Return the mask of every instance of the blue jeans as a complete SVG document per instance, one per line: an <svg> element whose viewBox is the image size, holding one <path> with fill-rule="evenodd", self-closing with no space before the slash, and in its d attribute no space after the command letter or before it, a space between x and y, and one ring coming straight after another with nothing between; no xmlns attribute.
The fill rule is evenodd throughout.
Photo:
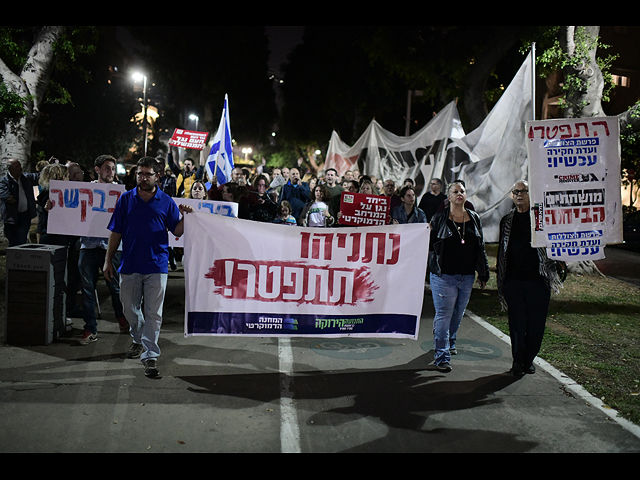
<svg viewBox="0 0 640 480"><path fill-rule="evenodd" d="M81 283L83 302L83 316L85 324L84 329L89 331L93 334L97 334L97 324L95 312L96 299L95 294L95 289L100 270L103 268L106 255L106 250L99 248L95 249L82 249L79 253L79 270L81 279ZM120 298L120 288L117 270L120 265L121 252L117 252L113 258L113 265L116 272L113 282L106 281L106 283L111 295L113 308L117 319L124 317L122 304Z"/></svg>
<svg viewBox="0 0 640 480"><path fill-rule="evenodd" d="M434 334L435 362L436 366L451 361L450 349L455 348L459 328L471 296L475 275L442 275L441 278L431 273L430 280L435 311L434 326L433 330Z"/></svg>
<svg viewBox="0 0 640 480"><path fill-rule="evenodd" d="M168 274L153 274L149 275L135 274L126 275L120 274L121 299L125 314L131 328L130 332L134 343L143 345L144 351L141 357L142 362L151 359L157 360L161 353L158 343L163 318L163 307L167 284ZM144 301L144 313L143 310L143 299Z"/></svg>

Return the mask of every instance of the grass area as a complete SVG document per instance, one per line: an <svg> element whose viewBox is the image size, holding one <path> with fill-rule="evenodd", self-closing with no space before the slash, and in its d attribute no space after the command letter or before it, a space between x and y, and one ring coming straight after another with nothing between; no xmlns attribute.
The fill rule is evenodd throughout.
<svg viewBox="0 0 640 480"><path fill-rule="evenodd" d="M593 395L603 400L605 404L619 412L625 418L640 425L640 317L640 289L612 279L569 275L561 294L552 297L545 336L539 356L580 384ZM502 312L498 303L496 279L494 274L487 288L483 293L475 293L469 306L470 310L504 332L508 334L508 321L506 312ZM495 271L496 246L487 246L491 268Z"/></svg>

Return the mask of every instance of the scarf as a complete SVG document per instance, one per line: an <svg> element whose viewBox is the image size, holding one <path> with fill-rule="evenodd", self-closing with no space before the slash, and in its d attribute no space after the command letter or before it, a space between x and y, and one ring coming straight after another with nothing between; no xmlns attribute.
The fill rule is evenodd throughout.
<svg viewBox="0 0 640 480"><path fill-rule="evenodd" d="M513 221L516 211L515 207L509 214L502 219L500 227L500 239L497 262L497 271L498 297L503 311L507 311L508 307L503 294L504 281L506 277L507 265L507 255ZM554 294L558 294L562 287L562 283L557 272L556 261L550 260L548 257L546 248L537 248L539 263L539 272L546 285Z"/></svg>

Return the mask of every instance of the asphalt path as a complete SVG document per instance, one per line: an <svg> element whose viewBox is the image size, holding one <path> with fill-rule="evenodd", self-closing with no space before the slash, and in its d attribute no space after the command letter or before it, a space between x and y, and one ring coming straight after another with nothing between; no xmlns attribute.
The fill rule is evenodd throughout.
<svg viewBox="0 0 640 480"><path fill-rule="evenodd" d="M432 333L433 306L427 290L419 340L203 337L185 338L183 332L184 300L184 274L180 271L171 273L161 339L160 379L146 379L140 361L123 358L131 339L119 334L104 284L99 287L102 309L98 342L82 348L77 342L78 336L41 347L0 346L0 448L1 452L220 453L451 453L458 452L521 453L599 453L640 452L640 429L622 420L568 378L540 361L537 373L517 380L507 373L511 363L509 341L471 313L464 319L452 372L444 375L433 368Z"/></svg>
<svg viewBox="0 0 640 480"><path fill-rule="evenodd" d="M606 276L620 280L636 287L640 287L640 245L621 245L623 246L606 247L605 251L606 259L594 262L600 271Z"/></svg>

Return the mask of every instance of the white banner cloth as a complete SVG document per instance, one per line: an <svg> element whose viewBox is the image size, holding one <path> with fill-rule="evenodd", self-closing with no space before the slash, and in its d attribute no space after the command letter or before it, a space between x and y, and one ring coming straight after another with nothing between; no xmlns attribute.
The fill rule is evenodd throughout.
<svg viewBox="0 0 640 480"><path fill-rule="evenodd" d="M368 228L293 228L247 221L214 215L190 214L185 218L185 236L186 307L185 336L223 336L254 335L258 336L369 337L417 338L422 309L429 242L429 225L423 224Z"/></svg>

